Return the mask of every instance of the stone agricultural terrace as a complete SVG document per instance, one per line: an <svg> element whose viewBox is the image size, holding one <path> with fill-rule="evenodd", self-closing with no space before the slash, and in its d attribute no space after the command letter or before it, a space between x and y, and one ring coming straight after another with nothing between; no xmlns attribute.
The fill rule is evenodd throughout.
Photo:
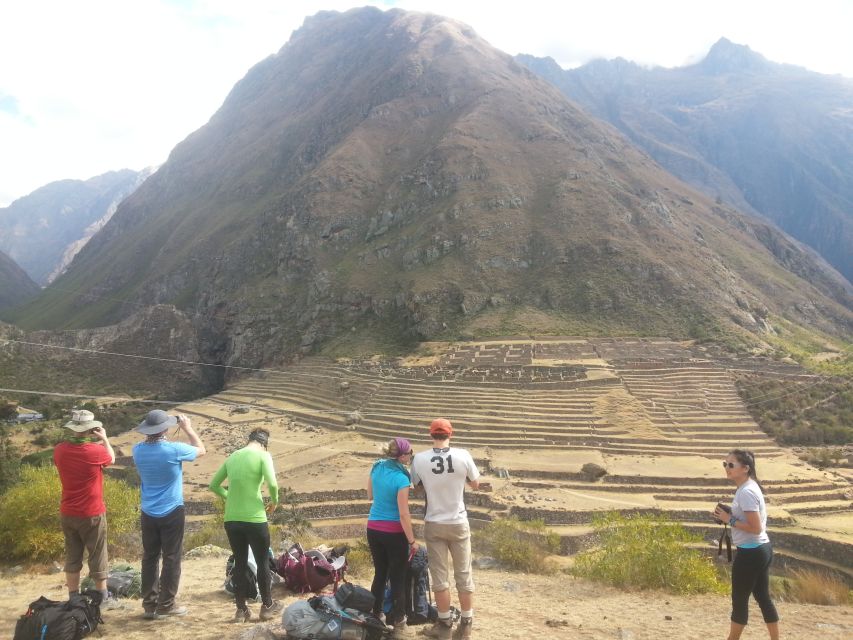
<svg viewBox="0 0 853 640"><path fill-rule="evenodd" d="M427 426L434 417L448 417L455 427L454 444L470 449L494 490L468 494L469 514L475 525L505 515L542 519L561 535L563 552L569 555L592 544L592 516L603 511L664 512L703 534L710 543L720 532L707 516L718 501L730 502L734 488L726 482L720 460L734 447L755 451L759 475L768 497L769 522L779 567L809 566L832 570L853 583L853 488L843 477L806 465L760 430L737 394L731 370L759 370L769 375L811 378L798 367L760 360L735 361L691 344L662 339L505 339L457 344L427 343L411 359L342 361L312 356L280 372L262 372L243 379L219 394L181 407L199 426L210 453L186 471L192 488L189 508L204 514L212 497L206 490L207 480L228 453L243 444L249 429L262 425L272 429L272 450L281 486L290 487L300 496L300 507L321 532L335 538L361 535L369 507L364 486L380 443L396 435L409 438L417 451L429 446ZM588 473L590 463L606 473L597 480Z"/></svg>

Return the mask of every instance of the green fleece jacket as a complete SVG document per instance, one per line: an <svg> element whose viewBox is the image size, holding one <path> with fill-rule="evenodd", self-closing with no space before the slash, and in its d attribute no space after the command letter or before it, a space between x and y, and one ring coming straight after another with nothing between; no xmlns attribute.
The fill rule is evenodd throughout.
<svg viewBox="0 0 853 640"><path fill-rule="evenodd" d="M265 451L248 447L237 450L228 457L212 478L209 487L213 492L225 499L224 521L253 522L261 523L267 520L261 493L261 486L265 481L270 495L270 500L274 503L278 503L278 488L271 455ZM221 485L227 477L228 481L227 489Z"/></svg>

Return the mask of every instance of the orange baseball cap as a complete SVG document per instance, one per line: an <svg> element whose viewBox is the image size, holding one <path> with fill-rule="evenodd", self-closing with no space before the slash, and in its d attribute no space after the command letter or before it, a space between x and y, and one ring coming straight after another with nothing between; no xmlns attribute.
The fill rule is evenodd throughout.
<svg viewBox="0 0 853 640"><path fill-rule="evenodd" d="M438 418L433 420L430 426L430 435L442 435L451 436L453 432L453 429L450 421L444 418Z"/></svg>

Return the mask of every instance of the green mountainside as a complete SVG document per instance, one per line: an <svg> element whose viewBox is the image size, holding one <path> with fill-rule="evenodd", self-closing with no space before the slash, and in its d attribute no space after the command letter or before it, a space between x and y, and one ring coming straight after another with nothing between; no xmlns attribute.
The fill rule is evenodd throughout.
<svg viewBox="0 0 853 640"><path fill-rule="evenodd" d="M8 309L21 304L38 294L40 287L6 254L0 251L0 310Z"/></svg>
<svg viewBox="0 0 853 640"><path fill-rule="evenodd" d="M646 69L623 59L595 61L576 69L563 70L552 60L519 55L516 59L558 87L568 97L617 128L670 172L707 194L747 212L761 214L795 238L812 247L849 280L853 280L853 79L819 74L800 68L771 62L746 47L721 38L700 63L688 67Z"/></svg>
<svg viewBox="0 0 853 640"><path fill-rule="evenodd" d="M80 251L69 269L35 301L9 317L23 328L81 328L112 324L149 304L173 304L191 319L198 333L200 355L207 361L250 366L324 348L350 348L353 344L398 345L417 340L501 333L630 334L704 337L772 331L771 316L833 335L849 335L853 329L853 299L844 281L768 223L751 218L679 182L607 125L588 116L552 86L477 36L468 26L438 16L363 8L342 13L322 12L307 20L278 53L257 64L234 88L212 120L173 149L168 161L122 204L104 228Z"/></svg>

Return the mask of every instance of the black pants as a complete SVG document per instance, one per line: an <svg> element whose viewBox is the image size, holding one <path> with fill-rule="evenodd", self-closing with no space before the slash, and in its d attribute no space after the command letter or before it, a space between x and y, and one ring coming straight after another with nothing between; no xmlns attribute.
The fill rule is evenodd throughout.
<svg viewBox="0 0 853 640"><path fill-rule="evenodd" d="M248 552L250 547L257 564L257 576L258 589L264 605L268 606L272 605L271 590L271 579L268 558L270 542L270 536L267 522L257 523L230 521L224 523L225 529L234 557L233 579L235 590L235 601L238 609L245 609L248 586L246 582L246 576L248 565Z"/></svg>
<svg viewBox="0 0 853 640"><path fill-rule="evenodd" d="M163 611L169 610L174 606L181 575L182 546L185 524L185 508L180 506L162 517L153 517L141 512L141 521L143 556L141 570L141 592L143 600L143 606L146 612ZM162 555L162 571L159 566Z"/></svg>
<svg viewBox="0 0 853 640"><path fill-rule="evenodd" d="M383 609L386 584L389 579L392 597L392 606L386 622L392 625L406 618L405 608L404 578L408 561L409 546L405 533L400 532L396 533L378 531L367 528L367 538L371 553L375 572L371 590L375 598L374 614L378 615Z"/></svg>
<svg viewBox="0 0 853 640"><path fill-rule="evenodd" d="M765 543L758 547L750 549L738 548L732 566L732 608L731 621L746 626L748 619L748 606L750 594L754 596L761 610L765 623L779 622L779 617L777 611L771 599L769 591L769 569L773 555L770 543Z"/></svg>

